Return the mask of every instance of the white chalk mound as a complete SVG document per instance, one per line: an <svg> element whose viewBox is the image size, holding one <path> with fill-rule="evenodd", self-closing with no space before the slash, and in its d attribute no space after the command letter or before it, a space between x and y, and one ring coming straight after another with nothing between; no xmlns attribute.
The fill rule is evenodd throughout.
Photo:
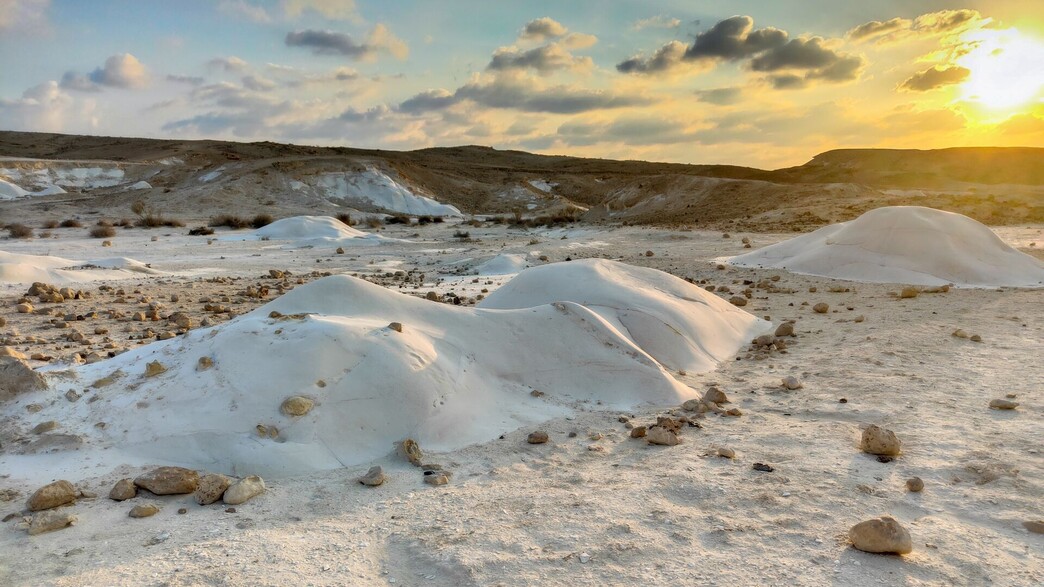
<svg viewBox="0 0 1044 587"><path fill-rule="evenodd" d="M679 298L678 292L695 293L699 289L649 269L634 272L606 263L621 278L603 298L624 309L616 315L644 329L635 337L601 316L609 312L566 301L505 311L445 305L398 293L350 276L331 276L300 287L261 308L214 328L193 331L182 337L142 347L106 361L74 368L81 386L115 374L114 392L98 389L99 400L88 402L54 402L55 411L25 416L30 427L46 419L60 419L66 432L84 438L77 459L89 452L104 463L164 462L239 474L284 475L364 463L391 453L395 443L411 436L428 450L451 450L571 412L579 402L600 402L605 409L629 409L641 404L675 405L698 394L679 382L630 337L662 350L684 338L702 340L726 331L733 342L741 336L731 327L678 334L705 320L753 324L754 318L700 299ZM305 415L287 416L279 407L291 396L304 396L315 404ZM646 324L638 318L646 310L670 320L673 312L680 318L670 326ZM152 377L144 377L146 363L158 361L168 370ZM44 401L50 392L26 395L23 402ZM214 361L209 368L197 369L201 356ZM532 397L534 388L544 392L544 397ZM10 407L25 415L24 405ZM655 342L654 333L670 338ZM687 317L683 305L695 308Z"/></svg>
<svg viewBox="0 0 1044 587"><path fill-rule="evenodd" d="M327 173L320 176L317 187L328 197L368 203L388 211L417 215L450 216L461 216L460 210L451 205L442 203L432 198L414 192L382 171L371 167L361 172Z"/></svg>
<svg viewBox="0 0 1044 587"><path fill-rule="evenodd" d="M27 196L32 193L13 183L0 179L0 200L15 199Z"/></svg>
<svg viewBox="0 0 1044 587"><path fill-rule="evenodd" d="M851 221L828 226L807 234L733 258L729 262L735 266L785 269L792 272L855 281L920 285L941 285L951 283L957 286L972 287L1016 286L1025 287L1044 287L1044 263L1007 245L986 226L963 215L924 207L898 206L874 209Z"/></svg>
<svg viewBox="0 0 1044 587"><path fill-rule="evenodd" d="M488 309L524 308L555 302L573 302L584 306L597 314L621 334L669 369L702 372L714 369L717 364L733 355L740 346L767 328L768 323L738 308L697 286L664 272L601 259L589 259L548 265L527 269L483 300L478 306Z"/></svg>
<svg viewBox="0 0 1044 587"><path fill-rule="evenodd" d="M530 265L525 256L517 254L499 254L476 266L474 274L482 276L507 275L518 273Z"/></svg>
<svg viewBox="0 0 1044 587"><path fill-rule="evenodd" d="M149 275L162 275L165 273L149 267L145 264L136 260L122 257L83 261L79 261L58 257L9 253L0 250L0 283L21 283L44 282L56 285L64 285L97 280L124 279Z"/></svg>
<svg viewBox="0 0 1044 587"><path fill-rule="evenodd" d="M351 227L334 218L326 216L296 216L275 221L248 234L235 234L222 237L222 240L267 240L294 241L300 244L353 244L362 245L379 244L387 239L379 235L364 232Z"/></svg>

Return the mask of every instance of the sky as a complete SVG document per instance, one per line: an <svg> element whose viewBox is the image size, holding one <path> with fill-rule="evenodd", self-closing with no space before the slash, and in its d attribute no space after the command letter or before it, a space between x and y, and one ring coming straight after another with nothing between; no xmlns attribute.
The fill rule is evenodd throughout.
<svg viewBox="0 0 1044 587"><path fill-rule="evenodd" d="M277 142L402 150L472 144L549 154L777 168L804 163L820 152L837 148L939 148L963 146L1044 146L1044 0L971 0L961 3L932 0L742 0L728 3L693 0L599 0L503 2L484 0L91 0L0 0L0 129L116 136Z"/></svg>

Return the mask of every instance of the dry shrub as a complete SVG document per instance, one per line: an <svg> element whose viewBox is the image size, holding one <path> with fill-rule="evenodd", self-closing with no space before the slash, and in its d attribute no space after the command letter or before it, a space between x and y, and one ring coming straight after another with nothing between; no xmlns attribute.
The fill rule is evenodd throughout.
<svg viewBox="0 0 1044 587"><path fill-rule="evenodd" d="M67 219L60 222L60 227L67 228L79 228L83 227L82 222L76 219Z"/></svg>
<svg viewBox="0 0 1044 587"><path fill-rule="evenodd" d="M222 214L211 218L207 225L210 227L227 227L237 229L247 228L251 226L251 221L229 214Z"/></svg>
<svg viewBox="0 0 1044 587"><path fill-rule="evenodd" d="M377 229L383 226L383 223L381 219L377 217L371 217L366 220L366 226L372 229Z"/></svg>
<svg viewBox="0 0 1044 587"><path fill-rule="evenodd" d="M106 238L113 237L117 234L115 228L107 223L105 224L100 224L95 226L90 229L89 234L92 238Z"/></svg>
<svg viewBox="0 0 1044 587"><path fill-rule="evenodd" d="M188 234L192 236L206 236L214 234L214 229L206 226L202 226L191 229Z"/></svg>
<svg viewBox="0 0 1044 587"><path fill-rule="evenodd" d="M338 213L335 218L339 221L347 226L353 226L355 223L350 214L346 213Z"/></svg>
<svg viewBox="0 0 1044 587"><path fill-rule="evenodd" d="M48 220L43 223L42 228L45 229L54 229L59 227L60 223L55 220Z"/></svg>
<svg viewBox="0 0 1044 587"><path fill-rule="evenodd" d="M33 237L33 229L23 224L10 224L5 228L8 230L10 238L27 239Z"/></svg>
<svg viewBox="0 0 1044 587"><path fill-rule="evenodd" d="M258 229L268 225L274 222L274 218L269 214L263 213L255 216L250 222L250 226L256 229Z"/></svg>

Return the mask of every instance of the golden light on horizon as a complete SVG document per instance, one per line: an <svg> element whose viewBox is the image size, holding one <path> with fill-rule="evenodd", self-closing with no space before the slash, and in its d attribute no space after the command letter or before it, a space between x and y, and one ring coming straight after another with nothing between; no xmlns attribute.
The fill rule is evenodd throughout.
<svg viewBox="0 0 1044 587"><path fill-rule="evenodd" d="M954 63L971 71L968 78L959 85L960 100L976 107L983 118L1005 117L1031 108L1034 103L1044 101L1044 42L1021 33L1018 29L1011 28L1002 30L982 29L966 32L961 38L969 49L954 59Z"/></svg>

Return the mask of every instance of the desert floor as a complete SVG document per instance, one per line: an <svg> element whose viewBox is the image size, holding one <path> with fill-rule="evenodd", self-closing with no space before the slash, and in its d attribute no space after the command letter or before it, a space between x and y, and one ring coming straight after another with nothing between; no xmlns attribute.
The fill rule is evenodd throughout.
<svg viewBox="0 0 1044 587"><path fill-rule="evenodd" d="M229 296L225 304L241 314L276 296L269 269L289 270L304 283L324 272L357 274L399 290L394 271L423 271L423 283L401 287L420 296L431 290L473 297L511 277L469 275L470 267L501 253L525 254L534 264L600 256L659 269L704 284L742 290L745 282L779 275L777 286L795 293L756 292L745 309L774 323L796 320L796 336L786 350L761 356L745 350L712 373L677 375L681 381L700 391L716 383L743 413L740 417L707 416L700 427L684 429L680 446L655 446L630 438L620 415L644 425L678 406L649 407L628 413L577 405L573 415L538 426L551 436L548 444L527 445L528 429L504 430L501 438L426 458L454 471L448 486L426 486L417 470L392 452L376 463L293 478L266 478L267 492L227 514L223 505L197 506L191 495L156 497L161 513L141 520L126 517L130 505L105 498L113 483L157 463L84 460L73 451L19 456L0 449L0 514L18 514L0 525L0 585L565 585L588 584L779 585L1029 585L1044 583L1044 536L1024 529L1023 522L1044 518L1044 290L962 289L898 300L899 285L846 282L774 271L715 267L721 258L746 252L740 240L747 236L756 248L793 236L594 226L538 230L436 224L387 227L382 234L402 240L375 246L294 248L281 241L239 242L184 236L186 229L121 230L108 249L79 229L55 229L53 239L0 240L0 250L84 260L125 256L147 263L164 274L70 285L94 294L62 311L144 310L143 297L192 315L196 324L206 315L200 298ZM0 284L0 335L21 351L54 357L32 364L53 370L85 344L66 342L47 316L15 314L12 308L29 284ZM31 537L19 526L25 499L39 486L61 477L100 496L71 505L80 521L72 527ZM854 523L883 514L894 515L913 534L914 552L903 557L862 553L849 546L846 532ZM887 464L859 451L860 427L874 423L893 429L903 441L903 455ZM116 350L135 346L147 323L99 318ZM1006 242L1029 253L1044 246L1044 226L996 228ZM376 489L355 481L372 464L382 464L390 480ZM990 410L989 401L1013 394L1021 406L1013 411ZM265 300L236 295L249 285L273 285ZM924 479L924 491L910 494L903 483L913 475ZM801 378L804 388L788 391L779 383L788 374ZM982 337L980 344L950 335L958 328ZM129 293L121 305L103 284ZM734 460L716 456L719 446L735 450ZM468 230L474 243L452 238L456 230ZM831 305L826 315L811 311L817 301ZM21 416L4 411L0 429ZM753 470L754 462L771 464L773 472ZM101 335L89 337L99 351L105 344Z"/></svg>

